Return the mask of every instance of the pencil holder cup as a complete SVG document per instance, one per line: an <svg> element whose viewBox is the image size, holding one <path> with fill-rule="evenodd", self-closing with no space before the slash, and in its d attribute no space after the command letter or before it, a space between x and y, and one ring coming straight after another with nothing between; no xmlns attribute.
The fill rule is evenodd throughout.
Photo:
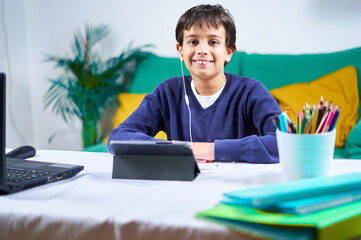
<svg viewBox="0 0 361 240"><path fill-rule="evenodd" d="M276 132L279 157L282 171L282 175L285 180L294 180L308 178L325 176L329 175L333 158L335 142L336 130L335 128L333 131L320 134L294 134L282 132L278 130Z"/></svg>

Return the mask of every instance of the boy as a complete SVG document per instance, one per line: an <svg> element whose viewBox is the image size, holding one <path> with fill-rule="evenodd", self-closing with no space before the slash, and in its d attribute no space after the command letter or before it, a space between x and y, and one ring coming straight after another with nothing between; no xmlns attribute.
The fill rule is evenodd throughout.
<svg viewBox="0 0 361 240"><path fill-rule="evenodd" d="M181 16L176 27L177 50L181 59L192 75L168 79L161 83L152 93L147 95L137 110L133 113L121 124L110 132L108 143L108 149L110 140L144 140L155 141L154 137L161 129L167 134L168 140L177 141L189 141L196 159L201 162L211 162L215 160L232 161L240 161L254 163L273 163L278 162L278 153L275 132L276 128L271 119L282 112L277 103L264 86L258 81L224 72L224 67L230 60L235 51L236 31L233 20L229 13L219 5L199 5L190 9Z"/></svg>

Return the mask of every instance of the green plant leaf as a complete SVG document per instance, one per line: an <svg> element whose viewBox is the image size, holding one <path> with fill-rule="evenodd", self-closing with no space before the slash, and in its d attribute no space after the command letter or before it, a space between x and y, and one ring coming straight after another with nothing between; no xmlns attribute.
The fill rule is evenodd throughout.
<svg viewBox="0 0 361 240"><path fill-rule="evenodd" d="M137 62L149 54L145 49L152 45L145 45L134 49L131 42L125 51L123 51L117 56L102 61L100 54L93 49L95 45L109 35L110 30L109 26L102 24L95 26L91 26L86 23L84 35L80 29L77 29L74 35L74 41L71 46L73 54L73 58L67 57L62 57L55 55L45 54L45 61L55 63L55 67L64 69L63 71L57 78L49 80L50 86L44 96L44 108L46 109L52 106L51 110L56 114L61 116L67 124L71 124L76 117L83 121L94 120L100 120L103 116L105 109L110 106L115 106L117 103L117 95L121 92L126 92L129 86ZM104 134L98 134L99 137Z"/></svg>

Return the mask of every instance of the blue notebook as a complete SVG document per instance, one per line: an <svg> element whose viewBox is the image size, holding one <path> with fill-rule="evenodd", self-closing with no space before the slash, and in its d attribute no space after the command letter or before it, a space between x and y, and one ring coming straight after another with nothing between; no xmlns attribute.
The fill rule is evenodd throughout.
<svg viewBox="0 0 361 240"><path fill-rule="evenodd" d="M361 173L350 173L352 174L347 174L328 177L322 177L295 181L284 183L270 185L249 189L225 193L226 198L220 202L227 204L232 204L279 212L287 214L306 214L325 209L361 200Z"/></svg>

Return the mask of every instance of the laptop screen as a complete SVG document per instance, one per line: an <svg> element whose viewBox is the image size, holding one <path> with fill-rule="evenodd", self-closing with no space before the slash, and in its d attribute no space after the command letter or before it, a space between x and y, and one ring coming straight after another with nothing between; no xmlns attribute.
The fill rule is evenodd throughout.
<svg viewBox="0 0 361 240"><path fill-rule="evenodd" d="M3 186L5 183L5 163L6 165L5 149L6 143L5 145L6 134L5 130L6 112L6 88L5 75L4 73L0 73L0 90L1 94L0 99L0 152L0 158L1 156L0 163L0 186Z"/></svg>

